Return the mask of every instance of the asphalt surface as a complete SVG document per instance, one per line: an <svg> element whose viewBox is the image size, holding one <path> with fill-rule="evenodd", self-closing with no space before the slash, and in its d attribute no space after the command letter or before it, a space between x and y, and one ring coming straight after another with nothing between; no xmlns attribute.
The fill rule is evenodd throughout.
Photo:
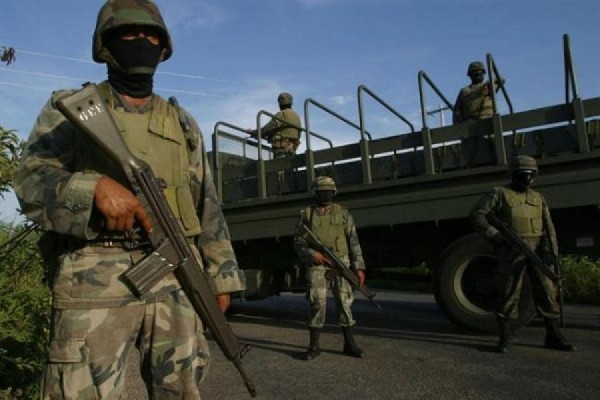
<svg viewBox="0 0 600 400"><path fill-rule="evenodd" d="M234 302L230 311L229 320L240 341L252 347L243 360L245 371L252 379L258 393L257 399L462 399L600 399L600 307L565 305L567 327L562 331L578 348L574 353L543 349L544 330L542 322L538 320L518 331L512 348L504 355L493 352L497 337L460 330L446 319L430 294L407 292L379 292L375 298L384 310L380 311L366 301L359 299L355 302L356 340L366 353L365 359L355 359L342 354L343 339L334 317L333 302L329 302L327 324L321 336L322 355L313 361L303 361L299 356L309 343L306 327L307 303L301 294L289 294L253 302ZM210 340L213 359L208 375L203 383L203 399L250 399L240 376L234 366L224 358L214 341ZM129 370L129 399L146 399L133 361Z"/></svg>

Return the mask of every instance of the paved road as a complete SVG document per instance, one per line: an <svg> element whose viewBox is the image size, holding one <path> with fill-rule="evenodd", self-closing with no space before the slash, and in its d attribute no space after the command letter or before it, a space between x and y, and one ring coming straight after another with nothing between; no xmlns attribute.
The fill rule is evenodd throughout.
<svg viewBox="0 0 600 400"><path fill-rule="evenodd" d="M251 344L252 349L244 359L245 368L257 387L259 399L374 399L595 399L600 398L600 307L566 305L567 325L563 332L579 347L577 352L569 354L542 348L544 331L540 320L518 331L514 346L506 356L492 352L497 337L464 332L448 322L436 305L432 295L408 292L380 292L376 296L384 311L379 311L366 301L357 300L354 307L357 321L357 341L366 352L366 359L354 359L341 354L342 336L331 317L322 335L322 356L308 363L297 357L309 343L305 323L307 304L302 295L290 294L255 302L234 303L229 320L240 341ZM204 384L203 400L250 399L234 367L224 359L212 339L213 363ZM332 316L333 306L330 301L328 314ZM132 389L132 399L139 398L133 394L141 392Z"/></svg>

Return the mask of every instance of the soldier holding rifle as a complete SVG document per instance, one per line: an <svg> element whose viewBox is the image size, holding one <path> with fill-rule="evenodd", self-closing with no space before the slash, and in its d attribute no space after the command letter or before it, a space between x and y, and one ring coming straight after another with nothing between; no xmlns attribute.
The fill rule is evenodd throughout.
<svg viewBox="0 0 600 400"><path fill-rule="evenodd" d="M200 383L208 366L209 350L203 331L205 321L197 314L198 297L190 298L180 278L183 265L168 273L140 296L126 278L126 272L157 254L153 240L163 225L138 196L139 188L134 187L122 167L57 108L70 91L57 91L43 108L32 131L15 179L15 189L24 213L46 231L48 260L54 265L52 315L48 360L41 388L43 399L124 399L124 380L129 351L134 345L140 350L142 373L150 399L200 399ZM173 49L170 36L157 6L149 0L109 0L100 8L93 40L93 57L96 62L107 64L108 80L97 85L102 100L82 120L90 121L108 114L116 122L117 132L133 154L148 165L160 181L157 198L162 199L173 218L168 220L179 238L195 256L187 257L185 271L208 277L215 290L202 293L220 318L229 305L229 293L245 289L244 278L231 247L228 229L219 205L200 131L195 120L184 110L153 93L153 77L158 64L170 58ZM174 241L163 241L166 247L174 248ZM183 253L172 251L172 258L179 258Z"/></svg>
<svg viewBox="0 0 600 400"><path fill-rule="evenodd" d="M307 298L310 303L310 313L308 325L310 336L309 348L304 354L305 360L312 360L320 354L319 337L325 322L326 314L327 290L331 288L344 337L343 353L358 358L364 357L364 352L355 343L353 329L356 323L353 317L351 309L354 299L353 289L350 283L328 266L332 262L321 252L312 247L303 233L304 226L308 227L322 243L333 251L339 258L345 262L356 275L359 286L365 285L365 266L353 218L346 208L333 202L336 191L335 181L331 177L319 176L313 182L316 204L301 210L297 225L297 232L294 238L294 246L299 258L307 267Z"/></svg>
<svg viewBox="0 0 600 400"><path fill-rule="evenodd" d="M514 333L510 322L517 318L519 301L525 274L529 277L538 311L543 318L546 330L545 347L565 351L574 351L575 347L564 337L559 328L561 309L558 299L557 271L558 253L556 234L546 201L540 193L530 188L538 173L537 163L534 158L522 155L510 159L509 172L512 181L508 185L494 188L479 200L473 208L470 215L474 228L492 242L498 258L498 264L495 273L500 297L496 310L499 333L499 340L496 350L500 353L506 353ZM527 252L517 246L514 237L533 253L528 258ZM533 262L539 258L544 262Z"/></svg>

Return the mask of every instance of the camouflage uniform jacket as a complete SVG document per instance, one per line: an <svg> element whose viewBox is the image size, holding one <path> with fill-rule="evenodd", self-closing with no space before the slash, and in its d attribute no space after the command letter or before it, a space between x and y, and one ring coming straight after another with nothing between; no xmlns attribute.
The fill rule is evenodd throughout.
<svg viewBox="0 0 600 400"><path fill-rule="evenodd" d="M349 266L353 271L366 269L356 229L355 223L352 216L346 208L336 203L326 207L321 207L313 206L300 210L297 225L297 231L303 223L313 230L312 221L312 213L317 213L321 216L329 216L335 219L337 215L341 216L342 220L344 235L347 244L348 254L339 257L348 263ZM314 256L317 250L310 248L306 240L299 235L295 235L294 240L294 247L301 263L308 266L313 265Z"/></svg>
<svg viewBox="0 0 600 400"><path fill-rule="evenodd" d="M457 97L453 110L453 123L455 124L469 120L473 120L491 118L493 114L493 108L492 99L489 93L490 87L488 82L483 82L478 84L472 84L466 87L462 88Z"/></svg>
<svg viewBox="0 0 600 400"><path fill-rule="evenodd" d="M300 142L300 129L289 126L291 125L301 127L301 121L299 116L295 111L290 108L286 108L276 113L274 118L261 128L261 137L266 138L273 147L274 148L281 148L282 146L281 142L286 140L294 143L294 151L296 150ZM253 136L257 136L257 131L255 131Z"/></svg>
<svg viewBox="0 0 600 400"><path fill-rule="evenodd" d="M511 222L506 220L510 217L503 211L512 206L507 201L506 193L518 193L517 196L527 199L537 199L529 203L534 203L536 208L541 208L541 227L539 235L539 241L538 250L541 255L547 254L549 255L558 256L558 247L556 233L547 204L542 194L529 188L526 193L516 192L510 184L502 187L495 187L486 195L485 195L475 204L470 213L470 219L475 230L487 238L490 239L498 233L497 229L488 222L487 215L494 215L499 219L510 226Z"/></svg>
<svg viewBox="0 0 600 400"><path fill-rule="evenodd" d="M26 216L40 225L43 230L52 232L59 238L62 247L58 257L58 270L54 277L54 306L67 308L112 307L139 301L123 283L120 275L134 259L131 251L124 248L104 248L89 246L93 242L113 233L102 232L101 218L94 206L94 190L101 173L97 170L85 169L87 165L111 164L101 151L90 150L90 140L65 119L55 106L55 101L67 91L54 93L42 110L30 135L14 180L15 191ZM185 117L192 128L179 143L186 148L190 166L181 168L189 172L187 197L194 200L199 227L192 238L200 254L206 273L213 278L217 294L243 290L245 286L244 276L238 266L231 244L228 229L218 201L200 130L195 120L185 110L177 109ZM154 95L149 105L143 109L137 109L123 102L106 82L98 86L105 87L109 109L144 114L151 113L154 108L173 112L173 107L159 96ZM179 285L172 274L158 284L155 295L178 289ZM161 149L143 148L150 153L147 161L152 166L160 157ZM171 131L179 131L179 136L185 135L178 122L171 122ZM82 293L88 293L87 298L72 298L76 290ZM168 134L157 132L158 137L168 138ZM180 223L186 224L182 214ZM110 176L122 182L119 176ZM172 210L179 215L180 210ZM106 171L112 171L107 165Z"/></svg>

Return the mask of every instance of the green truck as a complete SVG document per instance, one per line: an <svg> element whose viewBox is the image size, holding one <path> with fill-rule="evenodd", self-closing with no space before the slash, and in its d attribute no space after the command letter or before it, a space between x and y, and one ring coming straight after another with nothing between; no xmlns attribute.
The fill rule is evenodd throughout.
<svg viewBox="0 0 600 400"><path fill-rule="evenodd" d="M487 72L495 90L491 91L495 111L501 100L508 111L503 114L497 112L489 119L433 128L428 126L426 94L436 93L445 109L453 106L424 71L417 73L422 125L418 131L411 122L365 85L358 86L358 122L353 122L310 97L304 101L303 148L294 157L273 159L268 143L248 137L244 128L222 121L215 124L210 153L214 177L239 261L247 276L246 300L258 299L288 291L302 291L305 285L304 270L295 257L292 241L298 210L313 202L310 185L315 176L324 174L334 177L338 186L337 201L349 208L355 218L370 278L385 268L425 265L433 270L432 289L437 302L450 320L469 330L494 331L497 326L491 310L495 296L490 273L495 259L484 240L474 233L467 217L471 206L493 186L507 183L507 159L516 154L529 154L538 160L540 175L534 186L546 196L558 231L561 252L600 256L598 223L600 191L600 97L580 99L568 34L563 36L565 102L523 111L514 111L507 91L497 67L491 54L486 55ZM367 96L397 118L406 129L406 133L373 138L365 125L364 103ZM336 146L327 136L311 131L310 113L316 108L339 120L355 133L356 142ZM522 297L520 325L528 324L536 315L530 291ZM261 118L274 116L263 110L257 114L257 126Z"/></svg>

